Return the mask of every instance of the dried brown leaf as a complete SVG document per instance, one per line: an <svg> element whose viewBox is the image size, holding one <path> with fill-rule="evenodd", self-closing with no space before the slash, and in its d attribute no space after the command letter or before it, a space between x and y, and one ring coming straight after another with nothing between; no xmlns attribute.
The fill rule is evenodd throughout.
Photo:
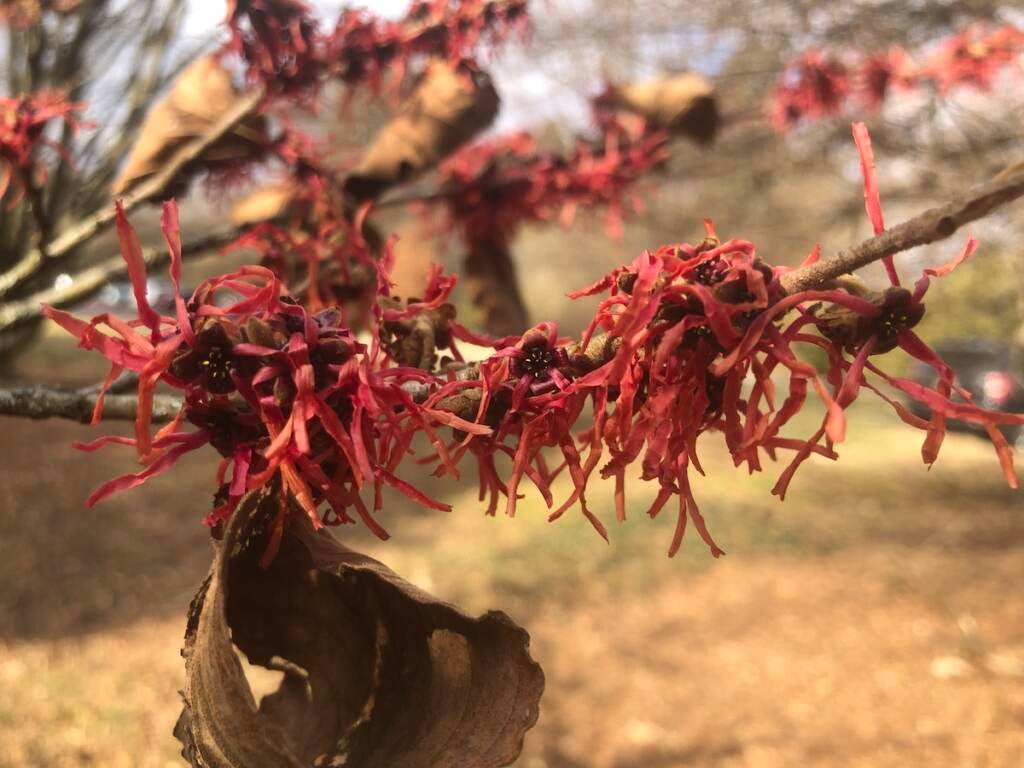
<svg viewBox="0 0 1024 768"><path fill-rule="evenodd" d="M119 195L127 193L137 184L155 174L185 145L203 135L237 104L242 97L235 88L229 73L214 56L205 56L197 60L182 72L167 95L153 107L147 115L123 169L112 185L112 194ZM230 132L210 147L194 164L196 168L240 161L258 154L265 143L265 124L261 117L253 116L241 122Z"/></svg>
<svg viewBox="0 0 1024 768"><path fill-rule="evenodd" d="M277 505L273 498L253 495L242 503L218 547L208 584L199 592L191 610L184 651L187 674L184 711L175 730L192 765L207 768L285 768L289 766L357 766L361 768L485 768L510 764L521 750L524 733L536 722L544 682L541 668L529 657L529 635L502 613L491 612L475 619L419 590L376 561L344 547L328 534L315 532L304 518L285 532L278 555L266 571L258 564L267 540L264 530ZM284 672L280 688L257 705L235 651L236 646L252 663Z"/></svg>
<svg viewBox="0 0 1024 768"><path fill-rule="evenodd" d="M702 143L710 142L716 135L721 123L716 96L713 84L702 76L694 73L684 72L673 75L616 87L612 95L613 101L622 108L641 114L657 126Z"/></svg>
<svg viewBox="0 0 1024 768"><path fill-rule="evenodd" d="M445 62L435 60L429 65L420 82L392 119L384 125L366 150L359 164L346 180L346 190L355 197L362 199L374 197L393 185L411 180L431 168L461 145L490 125L498 113L499 97L489 77L483 72L470 73L458 70Z"/></svg>

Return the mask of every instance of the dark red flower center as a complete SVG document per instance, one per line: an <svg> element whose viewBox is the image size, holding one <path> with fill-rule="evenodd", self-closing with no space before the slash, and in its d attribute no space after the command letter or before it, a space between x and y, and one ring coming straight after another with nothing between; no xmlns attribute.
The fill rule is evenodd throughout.
<svg viewBox="0 0 1024 768"><path fill-rule="evenodd" d="M212 346L206 350L205 354L199 362L209 383L214 385L225 386L231 383L231 371L233 359L229 350L220 346Z"/></svg>
<svg viewBox="0 0 1024 768"><path fill-rule="evenodd" d="M523 354L517 361L519 370L523 373L538 378L545 376L550 369L556 365L557 359L556 353L544 344L537 344L523 348Z"/></svg>

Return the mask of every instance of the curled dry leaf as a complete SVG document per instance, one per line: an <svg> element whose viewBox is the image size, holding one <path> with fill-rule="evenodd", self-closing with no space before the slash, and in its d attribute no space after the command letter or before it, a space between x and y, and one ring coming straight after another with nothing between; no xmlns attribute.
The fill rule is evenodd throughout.
<svg viewBox="0 0 1024 768"><path fill-rule="evenodd" d="M185 145L201 136L236 105L241 96L235 88L229 73L214 56L206 56L197 60L182 72L167 95L151 109L143 123L137 139L120 174L112 184L113 195L126 194L139 183L155 174ZM266 143L265 122L261 117L254 115L240 123L230 132L210 147L199 159L196 165L206 168L226 167L259 154Z"/></svg>
<svg viewBox="0 0 1024 768"><path fill-rule="evenodd" d="M410 180L428 170L461 145L489 126L496 116L499 105L499 97L489 77L483 72L462 70L436 59L429 66L415 89L396 114L377 134L355 169L345 180L346 191L358 198L375 197L391 186Z"/></svg>
<svg viewBox="0 0 1024 768"><path fill-rule="evenodd" d="M475 619L417 589L375 560L348 549L324 532L316 532L302 515L283 534L278 554L267 570L259 566L279 504L275 495L253 493L242 503L224 533L208 579L191 606L184 651L187 674L184 710L175 731L191 764L208 768L270 768L347 765L362 768L483 768L510 764L521 750L524 733L535 723L544 683L542 671L529 655L529 635L502 613L492 612ZM252 663L284 672L280 688L257 705L235 651L236 646Z"/></svg>
<svg viewBox="0 0 1024 768"><path fill-rule="evenodd" d="M515 264L507 245L500 242L475 242L470 244L470 249L463 262L463 278L473 304L481 313L481 325L489 334L500 337L525 333L529 326L528 315L519 289Z"/></svg>
<svg viewBox="0 0 1024 768"><path fill-rule="evenodd" d="M701 75L684 72L639 83L616 86L609 94L610 100L620 108L639 113L648 119L653 125L702 143L710 142L716 135L721 123L717 100L713 84Z"/></svg>

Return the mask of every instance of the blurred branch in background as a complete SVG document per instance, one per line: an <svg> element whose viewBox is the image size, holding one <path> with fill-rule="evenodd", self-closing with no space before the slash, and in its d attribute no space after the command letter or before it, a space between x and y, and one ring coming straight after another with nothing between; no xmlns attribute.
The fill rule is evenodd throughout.
<svg viewBox="0 0 1024 768"><path fill-rule="evenodd" d="M122 255L118 254L109 257L77 273L71 283L65 286L55 286L44 289L18 300L0 303L0 334L25 324L38 320L42 317L41 306L45 304L57 307L66 307L89 298L113 280L123 278L129 269ZM202 255L235 241L242 232L242 228L228 227L183 244L182 255L186 258ZM166 248L147 248L142 250L142 260L147 267L158 266L170 260Z"/></svg>

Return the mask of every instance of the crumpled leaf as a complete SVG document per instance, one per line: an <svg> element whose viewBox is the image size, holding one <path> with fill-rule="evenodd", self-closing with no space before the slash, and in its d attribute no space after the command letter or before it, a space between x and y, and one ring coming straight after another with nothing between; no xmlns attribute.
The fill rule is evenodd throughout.
<svg viewBox="0 0 1024 768"><path fill-rule="evenodd" d="M528 315L519 288L515 264L507 246L501 242L470 243L470 249L464 259L462 272L464 283L473 304L481 313L481 326L489 334L500 337L525 333L529 326Z"/></svg>
<svg viewBox="0 0 1024 768"><path fill-rule="evenodd" d="M498 113L499 97L489 77L481 71L462 71L440 60L433 60L427 68L420 82L392 119L380 130L345 183L346 191L360 199L375 197L389 187L412 179L428 170L461 145L489 126Z"/></svg>
<svg viewBox="0 0 1024 768"><path fill-rule="evenodd" d="M344 765L362 768L483 768L510 764L521 751L524 733L536 722L544 681L542 670L529 656L529 635L502 613L490 612L475 619L419 590L376 561L343 546L326 533L314 531L305 516L297 513L283 536L277 556L266 571L259 566L278 507L276 496L252 493L240 505L218 546L208 583L201 588L191 608L184 650L187 674L184 710L175 731L191 764L205 768L273 768ZM257 705L235 651L236 646L253 663L285 672L280 688Z"/></svg>
<svg viewBox="0 0 1024 768"><path fill-rule="evenodd" d="M151 109L143 123L137 139L120 174L112 184L112 194L121 196L142 181L157 173L176 152L211 128L220 118L232 109L241 97L235 88L229 73L213 55L199 58L182 72L167 95ZM257 155L266 142L264 119L254 115L240 123L230 132L208 149L196 164L197 168L231 164Z"/></svg>
<svg viewBox="0 0 1024 768"><path fill-rule="evenodd" d="M701 75L690 72L683 72L671 76L661 77L639 83L616 86L611 93L611 100L621 108L641 114L656 126L691 139L699 143L707 143L714 139L721 122L714 85Z"/></svg>

